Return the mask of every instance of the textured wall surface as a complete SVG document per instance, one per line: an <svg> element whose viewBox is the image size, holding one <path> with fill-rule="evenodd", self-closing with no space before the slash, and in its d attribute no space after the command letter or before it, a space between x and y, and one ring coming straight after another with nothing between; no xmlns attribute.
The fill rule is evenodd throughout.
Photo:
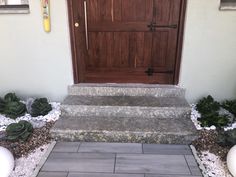
<svg viewBox="0 0 236 177"><path fill-rule="evenodd" d="M51 33L45 33L43 29L40 2L39 0L34 0L30 2L30 14L12 14L0 15L0 85L0 95L10 91L14 91L23 97L38 96L47 96L52 100L59 101L63 99L67 92L67 86L73 83L73 79L71 58L69 36L69 30L67 16L66 0L51 0L51 13L52 29Z"/></svg>
<svg viewBox="0 0 236 177"><path fill-rule="evenodd" d="M194 102L201 97L211 93L215 98L220 100L228 98L236 98L236 38L235 34L236 30L236 11L218 11L220 0L189 0L188 4L185 35L183 52L180 79L180 85L187 89L187 98L189 102Z"/></svg>
<svg viewBox="0 0 236 177"><path fill-rule="evenodd" d="M51 0L52 32L48 34L43 31L40 5L40 1L30 1L31 14L4 15L0 15L0 80L0 95L13 90L23 97L36 96L47 96L53 100L58 101L62 100L67 93L67 86L73 84L73 79L67 14L66 0ZM236 27L236 11L231 11L223 12L218 10L220 0L188 0L188 4L186 24L183 53L180 78L180 85L187 89L187 98L189 102L194 102L199 98L208 94L211 94L218 99L232 98L236 98L236 81L235 77L236 65L236 39L235 35Z"/></svg>

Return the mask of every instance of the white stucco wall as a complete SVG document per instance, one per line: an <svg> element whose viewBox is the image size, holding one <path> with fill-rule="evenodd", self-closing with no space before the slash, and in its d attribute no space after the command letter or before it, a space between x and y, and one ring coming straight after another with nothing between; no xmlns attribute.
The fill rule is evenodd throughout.
<svg viewBox="0 0 236 177"><path fill-rule="evenodd" d="M36 96L47 96L52 100L59 101L63 99L67 92L67 86L73 83L73 79L71 58L67 15L66 0L51 0L51 11L52 29L51 33L45 33L43 29L40 4L40 0L30 0L30 14L0 14L0 94L1 96L7 92L12 91L23 97Z"/></svg>
<svg viewBox="0 0 236 177"><path fill-rule="evenodd" d="M10 91L14 91L18 94L24 97L35 96L46 96L55 101L61 101L67 93L67 86L73 83L73 79L67 14L66 0L51 0L52 32L48 34L43 31L42 24L40 4L40 0L30 0L30 5L31 13L26 15L22 14L14 15L0 15L0 95ZM218 10L220 0L189 0L188 4L185 35L180 78L180 85L187 89L187 99L192 103L202 96L211 94L218 99L232 98L236 98L236 81L235 77L236 65L236 11L224 12Z"/></svg>
<svg viewBox="0 0 236 177"><path fill-rule="evenodd" d="M187 89L187 98L190 102L194 102L199 98L208 94L210 94L220 100L228 98L236 98L236 21L236 11L218 11L220 0L189 0L188 4L185 35L180 80L180 85Z"/></svg>

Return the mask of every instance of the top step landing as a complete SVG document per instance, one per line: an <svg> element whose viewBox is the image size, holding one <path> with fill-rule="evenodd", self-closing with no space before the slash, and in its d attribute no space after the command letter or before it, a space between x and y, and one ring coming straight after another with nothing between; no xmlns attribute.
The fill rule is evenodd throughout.
<svg viewBox="0 0 236 177"><path fill-rule="evenodd" d="M147 84L87 84L81 83L83 84L76 84L68 87L68 94L71 95L75 95L86 96L84 95L91 96L145 96L164 97L180 97L184 98L185 96L185 89L182 88L177 86L171 85L167 85Z"/></svg>

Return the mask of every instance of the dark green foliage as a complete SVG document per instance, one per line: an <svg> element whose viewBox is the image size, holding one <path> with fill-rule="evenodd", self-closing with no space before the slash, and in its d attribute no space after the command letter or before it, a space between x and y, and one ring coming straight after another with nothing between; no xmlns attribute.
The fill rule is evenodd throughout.
<svg viewBox="0 0 236 177"><path fill-rule="evenodd" d="M209 96L205 97L198 102L196 106L197 110L203 115L207 115L210 114L210 115L215 112L219 110L220 108L220 104L214 100L212 96L211 95L207 95Z"/></svg>
<svg viewBox="0 0 236 177"><path fill-rule="evenodd" d="M6 129L7 139L10 140L14 141L15 140L21 140L26 141L33 131L33 129L32 124L26 121L22 120L23 121L19 121L19 123L13 123L9 125L8 126Z"/></svg>
<svg viewBox="0 0 236 177"><path fill-rule="evenodd" d="M236 100L225 100L227 101L223 102L221 106L225 109L227 110L231 113L236 117Z"/></svg>
<svg viewBox="0 0 236 177"><path fill-rule="evenodd" d="M5 95L4 100L7 102L19 102L20 100L16 95L15 93L9 93Z"/></svg>
<svg viewBox="0 0 236 177"><path fill-rule="evenodd" d="M216 111L216 113L209 115L202 115L201 118L200 118L197 120L201 122L201 126L204 127L209 127L213 125L217 127L218 128L225 126L229 124L230 120L228 115L219 115Z"/></svg>
<svg viewBox="0 0 236 177"><path fill-rule="evenodd" d="M13 119L17 119L16 118L24 115L26 111L26 105L20 102L14 101L10 102L7 102L5 106L5 108L3 112L5 115Z"/></svg>
<svg viewBox="0 0 236 177"><path fill-rule="evenodd" d="M220 105L217 101L214 100L212 96L208 95L210 96L205 97L198 102L196 106L196 107L201 116L202 117L197 120L201 122L201 126L204 127L209 127L213 125L217 127L218 128L224 126L226 126L230 121L230 117L227 115L219 115Z"/></svg>
<svg viewBox="0 0 236 177"><path fill-rule="evenodd" d="M48 114L52 109L52 107L50 103L49 105L47 98L38 98L40 99L36 99L31 106L31 113L30 113L33 117L37 117L38 116L43 115L43 116Z"/></svg>
<svg viewBox="0 0 236 177"><path fill-rule="evenodd" d="M0 113L3 113L5 108L6 103L1 97L0 99Z"/></svg>
<svg viewBox="0 0 236 177"><path fill-rule="evenodd" d="M226 146L230 147L236 145L236 129L232 130L226 131L225 132L223 131L219 132L219 134L217 138L217 143L222 146Z"/></svg>
<svg viewBox="0 0 236 177"><path fill-rule="evenodd" d="M0 113L6 115L8 117L15 119L20 116L23 116L25 114L26 110L26 106L25 104L20 102L19 98L14 94L16 93L9 93L4 96L4 99L1 99L0 97Z"/></svg>

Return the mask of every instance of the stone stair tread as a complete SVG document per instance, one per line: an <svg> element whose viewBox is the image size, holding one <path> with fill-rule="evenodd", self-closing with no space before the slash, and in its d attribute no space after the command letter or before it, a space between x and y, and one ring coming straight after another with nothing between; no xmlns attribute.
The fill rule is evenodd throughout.
<svg viewBox="0 0 236 177"><path fill-rule="evenodd" d="M116 84L114 83L96 84L85 83L82 83L78 84L72 85L68 87L68 91L69 95L84 95L97 96L95 95L104 96L134 96L146 96L165 97L183 97L184 99L185 93L185 89L182 88L177 86L171 85L148 84Z"/></svg>
<svg viewBox="0 0 236 177"><path fill-rule="evenodd" d="M190 118L191 108L185 98L185 89L171 85L158 85L136 84L76 84L68 88L68 95L62 103L61 108L62 113L60 118L51 130L52 137L58 140L79 141L112 142L124 142L174 144L189 144L197 138L197 131Z"/></svg>
<svg viewBox="0 0 236 177"><path fill-rule="evenodd" d="M76 105L97 106L120 106L141 107L177 107L175 108L184 107L189 107L189 105L185 99L184 98L176 97L162 97L142 96L86 96L68 95L62 104L65 105Z"/></svg>
<svg viewBox="0 0 236 177"><path fill-rule="evenodd" d="M80 131L121 131L144 132L159 132L169 134L178 134L185 135L195 133L197 132L193 124L190 119L185 118L181 119L177 119L171 120L167 119L139 118L129 117L131 118L123 117L86 117L80 116L82 117L63 117L58 120L54 126L52 130L70 130L75 131L73 130Z"/></svg>

